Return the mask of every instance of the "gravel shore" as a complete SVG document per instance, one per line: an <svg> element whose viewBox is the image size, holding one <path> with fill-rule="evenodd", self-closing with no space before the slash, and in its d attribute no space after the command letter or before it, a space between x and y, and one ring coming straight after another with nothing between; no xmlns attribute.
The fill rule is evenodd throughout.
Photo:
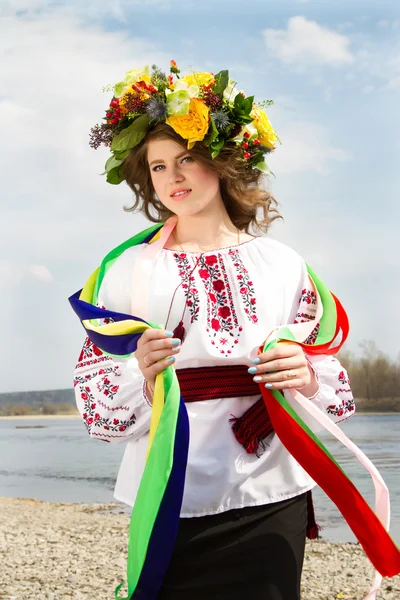
<svg viewBox="0 0 400 600"><path fill-rule="evenodd" d="M1 571L0 600L112 600L114 589L121 581L125 581L125 567L129 518L119 505L91 505L50 503L27 499L0 498L0 543ZM373 570L359 545L347 543L337 544L319 541L308 542L303 575L303 600L362 600L373 579ZM377 597L382 600L400 600L400 576L385 580ZM127 594L124 587L120 593Z"/></svg>

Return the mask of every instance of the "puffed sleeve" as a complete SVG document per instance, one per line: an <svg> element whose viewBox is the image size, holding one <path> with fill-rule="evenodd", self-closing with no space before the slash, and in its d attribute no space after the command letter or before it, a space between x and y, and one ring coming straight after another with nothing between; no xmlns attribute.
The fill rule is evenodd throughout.
<svg viewBox="0 0 400 600"><path fill-rule="evenodd" d="M355 404L348 375L346 371L337 358L329 355L305 355L316 376L319 388L316 394L308 399L323 411L336 423L343 421L355 413ZM294 323L315 320L316 297L310 283L305 262L301 260L299 284L295 293L289 317L289 322ZM314 344L318 333L318 324L308 338L307 343ZM308 415L301 415L313 429L321 429L315 426L314 420ZM289 391L285 390L285 398L292 399Z"/></svg>
<svg viewBox="0 0 400 600"><path fill-rule="evenodd" d="M144 394L145 381L134 356L113 358L105 354L86 337L74 371L74 387L77 406L90 436L94 438L110 442L126 441L128 439L137 439L149 431L151 414L151 408ZM103 308L130 314L130 303L132 267L132 256L125 252L117 260L105 275L98 296L98 305ZM110 322L106 318L103 322Z"/></svg>

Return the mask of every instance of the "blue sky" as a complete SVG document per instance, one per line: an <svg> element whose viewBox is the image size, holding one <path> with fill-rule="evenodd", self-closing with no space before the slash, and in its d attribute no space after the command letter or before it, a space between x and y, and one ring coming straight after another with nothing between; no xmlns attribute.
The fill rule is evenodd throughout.
<svg viewBox="0 0 400 600"><path fill-rule="evenodd" d="M4 68L0 74L0 99L2 191L0 201L0 306L3 314L0 391L71 387L72 373L84 334L66 299L79 288L109 250L147 225L143 217L124 213L122 207L130 202L131 194L127 186L109 186L99 174L108 155L107 149L91 150L88 145L89 128L101 119L110 97L101 88L120 79L128 69L154 63L166 69L172 57L182 69L220 70L227 67L241 89L259 99L275 99L268 113L283 143L268 160L277 177L270 184L286 222L274 225L269 235L295 248L340 298L350 316L351 330L347 348L357 353L360 340L371 339L392 358L399 356L399 320L396 312L399 300L399 171L400 11L396 2L264 1L207 0L182 2L177 0L58 2L19 0L2 3L0 51Z"/></svg>

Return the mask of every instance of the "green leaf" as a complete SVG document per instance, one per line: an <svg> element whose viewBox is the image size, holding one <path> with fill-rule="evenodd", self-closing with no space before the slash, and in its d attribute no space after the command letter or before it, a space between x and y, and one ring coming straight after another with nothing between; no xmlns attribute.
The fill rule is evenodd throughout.
<svg viewBox="0 0 400 600"><path fill-rule="evenodd" d="M115 156L111 156L107 161L105 165L105 172L107 173L113 169L113 168L118 167L122 164L123 161L121 160L116 159Z"/></svg>
<svg viewBox="0 0 400 600"><path fill-rule="evenodd" d="M220 152L223 146L224 146L225 140L224 138L218 138L220 139L214 141L210 146L211 150L211 158L213 159L217 157Z"/></svg>
<svg viewBox="0 0 400 600"><path fill-rule="evenodd" d="M215 124L215 123L214 119L210 116L210 125L208 133L205 137L203 141L204 145L208 146L214 142L219 135L219 132Z"/></svg>
<svg viewBox="0 0 400 600"><path fill-rule="evenodd" d="M107 173L106 181L111 184L117 185L123 181L123 179L120 175L119 170L119 166L117 166Z"/></svg>
<svg viewBox="0 0 400 600"><path fill-rule="evenodd" d="M147 132L150 118L146 115L141 115L135 119L131 125L121 131L121 133L114 137L111 146L112 151L122 152L132 148L139 144L145 136Z"/></svg>
<svg viewBox="0 0 400 600"><path fill-rule="evenodd" d="M228 85L229 81L229 74L228 70L221 70L215 77L216 83L213 91L218 94L222 95L224 91Z"/></svg>
<svg viewBox="0 0 400 600"><path fill-rule="evenodd" d="M123 161L130 153L131 149L127 149L126 151L122 152L114 152L114 155L117 160L119 160Z"/></svg>
<svg viewBox="0 0 400 600"><path fill-rule="evenodd" d="M241 93L239 93L235 96L234 103L234 109L236 109L241 110L245 101L245 99Z"/></svg>
<svg viewBox="0 0 400 600"><path fill-rule="evenodd" d="M258 163L253 166L265 174L274 176L275 177L274 173L271 171L269 167L265 161L262 161Z"/></svg>
<svg viewBox="0 0 400 600"><path fill-rule="evenodd" d="M248 115L251 111L253 106L254 100L254 96L250 96L250 97L245 98L242 106L242 110L244 110Z"/></svg>

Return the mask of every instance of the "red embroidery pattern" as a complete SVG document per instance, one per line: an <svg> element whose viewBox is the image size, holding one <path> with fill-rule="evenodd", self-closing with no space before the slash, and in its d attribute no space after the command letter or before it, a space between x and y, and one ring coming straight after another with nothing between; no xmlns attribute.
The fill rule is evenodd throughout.
<svg viewBox="0 0 400 600"><path fill-rule="evenodd" d="M231 249L229 252L230 257L236 270L236 275L239 285L239 291L245 307L244 309L251 323L258 323L258 318L256 314L256 301L254 285L249 276L248 271L245 267L240 257L239 250L235 249Z"/></svg>
<svg viewBox="0 0 400 600"><path fill-rule="evenodd" d="M121 376L118 364L113 367L109 367L104 369L100 369L98 374L102 376L100 382L97 382L96 386L99 392L103 392L104 395L110 400L112 400L119 389L119 385L115 385L111 383L107 375L113 373L117 377Z"/></svg>
<svg viewBox="0 0 400 600"><path fill-rule="evenodd" d="M199 309L199 295L195 285L195 278L193 274L189 276L190 272L194 269L185 253L174 253L174 257L179 269L179 274L184 282L181 287L185 291L186 301L186 305L188 306L191 319L191 323L198 319Z"/></svg>
<svg viewBox="0 0 400 600"><path fill-rule="evenodd" d="M198 273L202 280L207 294L207 326L206 330L211 340L211 344L219 348L221 354L227 356L232 353L232 350L239 341L240 334L243 328L239 324L233 300L232 291L229 282L223 258L221 254L200 257Z"/></svg>
<svg viewBox="0 0 400 600"><path fill-rule="evenodd" d="M306 344L313 345L316 343L317 338L320 327L320 323L318 323L310 334L305 341ZM309 319L312 320L314 319Z"/></svg>
<svg viewBox="0 0 400 600"><path fill-rule="evenodd" d="M301 323L310 321L315 320L315 314L311 314L312 311L308 310L308 307L316 306L317 301L316 296L314 291L309 289L304 288L302 291L302 294L299 300L299 308L295 318L294 323ZM311 345L315 344L318 334L320 327L320 323L317 324L305 341L304 343Z"/></svg>
<svg viewBox="0 0 400 600"><path fill-rule="evenodd" d="M78 359L78 363L85 361L90 358L94 355L98 357L103 356L103 352L96 346L92 343L89 337L86 337L80 355Z"/></svg>
<svg viewBox="0 0 400 600"><path fill-rule="evenodd" d="M344 385L349 384L350 384L350 380L347 374L343 371L341 371L338 376L338 379L340 383Z"/></svg>
<svg viewBox="0 0 400 600"><path fill-rule="evenodd" d="M309 305L316 305L317 299L316 301L316 296L314 291L307 289L303 289L302 291L302 295L300 299L300 304L305 303Z"/></svg>
<svg viewBox="0 0 400 600"><path fill-rule="evenodd" d="M79 385L80 397L84 403L84 411L82 415L84 422L89 433L90 433L93 427L103 428L104 430L118 432L116 431L123 432L137 421L134 412L129 419L122 420L115 418L102 417L98 411L97 413L97 403L94 395L91 390L90 386L86 385ZM100 402L101 406L106 406ZM120 409L123 407L117 407ZM106 408L109 409L108 405Z"/></svg>
<svg viewBox="0 0 400 600"><path fill-rule="evenodd" d="M123 432L137 421L134 412L129 419L121 420L116 418L112 419L101 416L98 411L98 407L102 407L111 412L118 410L130 411L129 407L125 406L121 406L111 407L95 397L88 382L93 379L100 378L96 383L96 387L99 392L103 394L108 401L113 400L119 389L119 385L112 383L111 379L121 376L119 365L115 365L109 356L104 356L101 350L91 342L88 336L85 340L76 369L98 363L106 362L110 362L111 366L105 366L84 376L77 374L74 379L74 388L78 386L80 397L84 404L83 412L82 416L86 427L89 433L97 436L106 435L101 432L91 432L94 427L102 428L107 431ZM90 360L81 360L92 357L94 354L97 358Z"/></svg>
<svg viewBox="0 0 400 600"><path fill-rule="evenodd" d="M342 417L347 418L355 409L355 403L353 398L346 400L342 400L342 403L337 405L328 405L327 410L328 414L331 414L338 417Z"/></svg>

